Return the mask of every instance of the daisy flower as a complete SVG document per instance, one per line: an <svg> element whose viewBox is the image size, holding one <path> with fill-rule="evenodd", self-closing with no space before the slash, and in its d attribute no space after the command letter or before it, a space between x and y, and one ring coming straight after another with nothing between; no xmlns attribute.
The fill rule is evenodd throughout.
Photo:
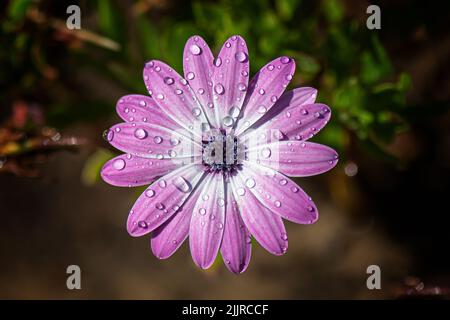
<svg viewBox="0 0 450 320"><path fill-rule="evenodd" d="M249 81L249 57L246 43L241 36L233 36L226 41L215 59L207 43L199 36L193 36L186 42L183 58L184 78L164 62L153 60L144 65L143 76L149 95L126 95L117 102L117 113L125 121L115 125L105 132L105 137L111 145L124 153L106 163L100 172L103 180L115 186L133 187L148 185L130 210L127 223L127 232L136 237L151 233L151 249L155 256L162 259L170 257L187 238L194 263L204 270L212 265L219 251L227 268L234 273L244 272L250 262L252 238L273 255L283 255L288 249L288 240L283 219L302 224L311 224L318 220L318 209L306 193L288 177L304 177L322 173L336 166L338 155L332 148L306 141L323 128L330 118L329 106L315 102L317 90L305 86L283 93L294 75L295 61L287 56L278 57L266 65Z"/></svg>

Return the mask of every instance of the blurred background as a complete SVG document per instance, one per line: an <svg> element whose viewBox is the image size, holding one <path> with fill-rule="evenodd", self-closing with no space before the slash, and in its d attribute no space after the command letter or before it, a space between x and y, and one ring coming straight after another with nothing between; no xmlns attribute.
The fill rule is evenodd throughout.
<svg viewBox="0 0 450 320"><path fill-rule="evenodd" d="M84 298L141 299L236 299L375 298L449 298L450 277L448 247L450 238L448 200L450 179L450 3L397 0L386 1L336 0L249 0L181 1L172 0L74 1L14 0L0 3L0 299L79 299ZM319 90L318 101L328 104L332 110L332 121L312 140L333 146L340 154L339 166L325 175L296 180L314 199L321 213L319 221L310 227L287 223L290 247L286 256L274 257L254 243L251 264L245 273L237 276L228 272L219 259L210 270L202 271L194 266L186 243L171 259L160 261L151 254L148 237L130 238L125 227L128 211L142 190L112 187L99 180L99 170L105 161L117 154L102 138L102 131L120 120L115 113L115 103L123 95L131 93L147 94L141 77L143 64L149 59L162 59L182 73L182 53L185 42L193 33L204 37L216 53L226 38L238 33L246 39L249 48L252 73L277 56L288 55L297 59L297 71L290 87L313 86ZM80 265L82 272L82 291L66 289L66 267L72 264ZM379 265L382 273L382 290L368 290L366 268L372 264ZM381 30L366 29L367 7L372 3L381 7ZM81 30L68 30L66 9L72 3L81 7Z"/></svg>

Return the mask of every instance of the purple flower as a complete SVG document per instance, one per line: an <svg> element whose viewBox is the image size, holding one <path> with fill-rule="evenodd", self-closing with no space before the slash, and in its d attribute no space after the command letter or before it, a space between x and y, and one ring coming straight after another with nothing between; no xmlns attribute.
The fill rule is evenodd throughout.
<svg viewBox="0 0 450 320"><path fill-rule="evenodd" d="M270 253L280 255L286 252L289 243L282 218L301 224L311 224L318 220L318 210L308 195L287 176L301 177L315 175L328 171L337 164L338 154L329 147L306 141L323 128L330 118L329 106L315 102L317 91L307 86L283 93L294 75L295 61L285 55L266 64L249 83L249 58L246 43L239 35L226 40L216 60L205 41L197 35L187 41L184 52L184 78L164 63L156 60L147 62L143 70L144 82L151 96L131 95L122 97L117 104L117 113L125 122L114 125L105 134L110 144L125 153L106 163L101 172L103 179L112 185L129 187L150 185L137 200L130 212L127 223L128 232L133 236L141 236L152 232L151 247L155 256L164 259L172 255L188 237L193 260L202 269L210 268L220 250L227 269L235 273L241 273L248 267L251 253L251 236Z"/></svg>

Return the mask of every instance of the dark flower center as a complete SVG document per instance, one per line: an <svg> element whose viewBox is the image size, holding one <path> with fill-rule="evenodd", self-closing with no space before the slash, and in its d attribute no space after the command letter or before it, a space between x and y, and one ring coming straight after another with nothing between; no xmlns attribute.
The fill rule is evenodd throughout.
<svg viewBox="0 0 450 320"><path fill-rule="evenodd" d="M219 171L230 172L237 168L242 163L243 157L243 151L237 137L236 137L233 132L227 134L224 130L213 129L203 133L202 142L202 163L212 171Z"/></svg>

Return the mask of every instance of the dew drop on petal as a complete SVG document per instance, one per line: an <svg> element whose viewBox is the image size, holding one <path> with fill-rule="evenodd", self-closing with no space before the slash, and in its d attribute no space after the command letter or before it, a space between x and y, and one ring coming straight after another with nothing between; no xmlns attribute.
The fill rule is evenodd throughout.
<svg viewBox="0 0 450 320"><path fill-rule="evenodd" d="M164 180L160 180L158 183L158 184L161 188L165 188L167 185L166 181Z"/></svg>
<svg viewBox="0 0 450 320"><path fill-rule="evenodd" d="M134 131L134 135L137 139L141 139L141 140L146 138L148 134L147 135L147 131L141 128L139 128Z"/></svg>
<svg viewBox="0 0 450 320"><path fill-rule="evenodd" d="M217 203L219 207L223 207L225 203L225 200L222 198L218 198L217 201Z"/></svg>
<svg viewBox="0 0 450 320"><path fill-rule="evenodd" d="M267 159L268 158L271 156L271 149L269 148L265 148L263 149L262 149L261 153L262 157Z"/></svg>
<svg viewBox="0 0 450 320"><path fill-rule="evenodd" d="M119 171L124 169L126 165L125 161L122 159L118 159L114 161L113 164L114 169L119 170Z"/></svg>
<svg viewBox="0 0 450 320"><path fill-rule="evenodd" d="M197 92L201 95L203 95L205 92L206 91L202 88L199 88Z"/></svg>
<svg viewBox="0 0 450 320"><path fill-rule="evenodd" d="M260 106L258 109L258 113L263 114L267 112L267 108L264 106Z"/></svg>
<svg viewBox="0 0 450 320"><path fill-rule="evenodd" d="M261 88L259 91L260 96L261 95L264 95L265 94L265 90Z"/></svg>
<svg viewBox="0 0 450 320"><path fill-rule="evenodd" d="M294 193L296 193L300 190L296 187L294 185L291 189L291 191Z"/></svg>
<svg viewBox="0 0 450 320"><path fill-rule="evenodd" d="M225 117L224 117L222 121L225 126L230 127L233 125L234 121L232 117L228 116L227 116Z"/></svg>
<svg viewBox="0 0 450 320"><path fill-rule="evenodd" d="M174 83L174 79L171 77L165 77L164 79L164 83L168 85L172 85Z"/></svg>
<svg viewBox="0 0 450 320"><path fill-rule="evenodd" d="M218 83L214 86L214 90L217 94L221 95L223 94L225 90L222 84Z"/></svg>
<svg viewBox="0 0 450 320"><path fill-rule="evenodd" d="M186 76L187 79L189 80L193 80L195 78L195 74L192 72L188 72Z"/></svg>
<svg viewBox="0 0 450 320"><path fill-rule="evenodd" d="M177 177L172 181L176 188L180 191L184 193L187 193L191 191L191 187L190 183L186 181L183 177L179 176L180 177Z"/></svg>
<svg viewBox="0 0 450 320"><path fill-rule="evenodd" d="M241 91L245 91L247 88L245 84L243 83L238 83L238 90Z"/></svg>
<svg viewBox="0 0 450 320"><path fill-rule="evenodd" d="M144 229L148 227L147 223L144 221L140 221L139 220L138 225L140 228L144 228Z"/></svg>
<svg viewBox="0 0 450 320"><path fill-rule="evenodd" d="M279 182L279 184L283 186L287 184L287 180L285 179L281 179Z"/></svg>
<svg viewBox="0 0 450 320"><path fill-rule="evenodd" d="M161 144L163 140L163 138L159 136L155 136L153 139L154 143L159 144Z"/></svg>
<svg viewBox="0 0 450 320"><path fill-rule="evenodd" d="M247 61L247 54L245 52L241 51L240 51L235 54L235 59L239 62L243 63L243 62Z"/></svg>
<svg viewBox="0 0 450 320"><path fill-rule="evenodd" d="M159 95L158 93L156 97L160 100L163 100L164 99L164 95L160 93Z"/></svg>
<svg viewBox="0 0 450 320"><path fill-rule="evenodd" d="M201 54L202 50L198 45L194 44L192 44L189 49L190 53L194 55L198 55Z"/></svg>
<svg viewBox="0 0 450 320"><path fill-rule="evenodd" d="M145 195L150 198L154 196L155 195L155 191L151 189L149 189L145 191Z"/></svg>
<svg viewBox="0 0 450 320"><path fill-rule="evenodd" d="M285 56L284 56L280 58L280 60L282 64L286 64L290 62L290 58Z"/></svg>
<svg viewBox="0 0 450 320"><path fill-rule="evenodd" d="M175 92L176 95L180 95L184 92L180 89L176 89Z"/></svg>
<svg viewBox="0 0 450 320"><path fill-rule="evenodd" d="M248 178L246 181L246 186L250 189L254 187L255 187L256 183L254 179L252 178Z"/></svg>
<svg viewBox="0 0 450 320"><path fill-rule="evenodd" d="M273 64L269 64L267 68L270 72L271 71L274 69L274 65Z"/></svg>
<svg viewBox="0 0 450 320"><path fill-rule="evenodd" d="M288 239L288 237L286 233L281 233L281 239L285 241L289 240Z"/></svg>
<svg viewBox="0 0 450 320"><path fill-rule="evenodd" d="M205 215L206 214L206 210L204 208L200 208L199 211L199 212L201 215Z"/></svg>
<svg viewBox="0 0 450 320"><path fill-rule="evenodd" d="M277 200L277 201L274 202L275 207L279 208L280 206L281 208L281 202Z"/></svg>
<svg viewBox="0 0 450 320"><path fill-rule="evenodd" d="M142 99L139 103L140 106L145 107L146 106L146 102L143 100Z"/></svg>
<svg viewBox="0 0 450 320"><path fill-rule="evenodd" d="M219 57L215 59L214 64L216 67L220 67L222 63L222 59Z"/></svg>
<svg viewBox="0 0 450 320"><path fill-rule="evenodd" d="M238 188L237 190L237 194L240 196L244 196L246 192L244 188Z"/></svg>

